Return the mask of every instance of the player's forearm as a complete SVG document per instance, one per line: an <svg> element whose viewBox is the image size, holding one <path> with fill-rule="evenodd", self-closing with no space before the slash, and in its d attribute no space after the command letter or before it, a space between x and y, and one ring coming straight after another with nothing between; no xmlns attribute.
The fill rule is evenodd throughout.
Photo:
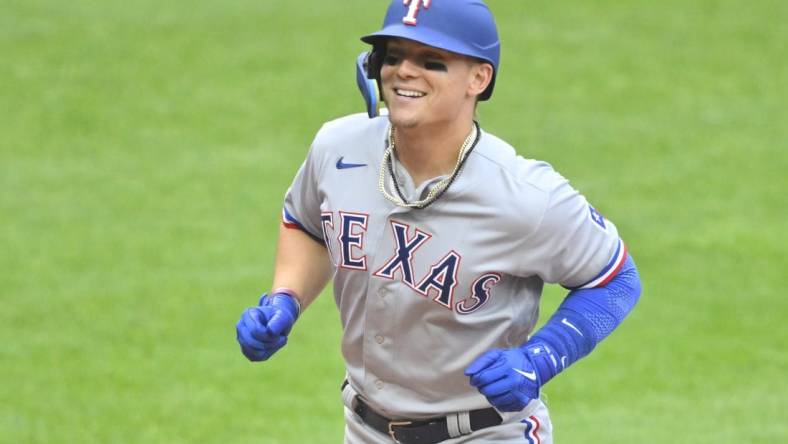
<svg viewBox="0 0 788 444"><path fill-rule="evenodd" d="M332 270L327 250L324 245L318 242L299 229L291 229L280 225L280 230L276 258L276 262L272 290L279 288L286 288L294 292L298 297L302 312L318 296L330 279Z"/></svg>
<svg viewBox="0 0 788 444"><path fill-rule="evenodd" d="M603 287L591 289L575 290L570 293L552 317L523 347L529 349L540 347L544 350L539 353L528 352L532 357L543 384L572 364L592 351L595 346L616 329L638 301L641 290L639 276L633 260L629 257L616 277Z"/></svg>

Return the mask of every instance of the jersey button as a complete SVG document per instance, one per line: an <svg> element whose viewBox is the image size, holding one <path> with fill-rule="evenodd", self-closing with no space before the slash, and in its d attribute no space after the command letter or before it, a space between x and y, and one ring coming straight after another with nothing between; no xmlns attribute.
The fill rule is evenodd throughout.
<svg viewBox="0 0 788 444"><path fill-rule="evenodd" d="M384 388L384 384L381 380L377 380L375 383L375 387L379 390L382 390Z"/></svg>
<svg viewBox="0 0 788 444"><path fill-rule="evenodd" d="M382 288L378 290L378 294L381 298L385 298L389 292L385 289Z"/></svg>
<svg viewBox="0 0 788 444"><path fill-rule="evenodd" d="M379 344L383 344L383 343L385 340L384 336L378 335L375 337L376 342Z"/></svg>

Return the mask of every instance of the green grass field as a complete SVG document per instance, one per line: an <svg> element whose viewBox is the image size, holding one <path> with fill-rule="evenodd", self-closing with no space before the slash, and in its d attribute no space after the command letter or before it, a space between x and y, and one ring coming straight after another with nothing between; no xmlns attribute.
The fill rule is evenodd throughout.
<svg viewBox="0 0 788 444"><path fill-rule="evenodd" d="M282 196L322 121L364 109L355 86L353 61L364 47L356 38L380 26L386 1L89 1L1 0L0 9L0 443L339 443L342 439L340 329L338 314L328 291L300 320L287 347L268 363L250 365L237 350L234 325L241 311L269 286ZM478 110L483 127L514 144L524 156L548 160L618 225L640 267L645 293L625 324L593 354L546 386L558 443L788 443L788 342L786 285L788 132L788 3L775 0L619 1L490 1L502 35L503 59L495 96ZM564 293L552 287L545 295L543 311L550 313Z"/></svg>

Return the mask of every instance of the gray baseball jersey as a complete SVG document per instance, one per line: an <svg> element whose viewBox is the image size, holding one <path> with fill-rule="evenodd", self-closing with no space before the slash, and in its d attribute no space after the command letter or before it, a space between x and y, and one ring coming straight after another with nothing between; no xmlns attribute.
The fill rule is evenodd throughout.
<svg viewBox="0 0 788 444"><path fill-rule="evenodd" d="M613 224L604 218L547 163L523 159L507 143L484 131L457 178L444 195L425 209L406 209L388 201L378 187L389 122L386 117L370 119L363 113L328 122L318 133L305 160L286 195L283 216L284 225L299 228L325 243L335 269L333 278L334 294L344 330L342 345L349 381L374 409L390 417L416 418L489 407L487 400L472 386L462 372L474 359L489 349L515 347L526 341L537 320L543 283L559 283L567 288L600 286L623 262L626 251ZM395 177L385 181L389 188L395 178L408 199L420 199L440 177L415 187L404 168L395 161Z"/></svg>

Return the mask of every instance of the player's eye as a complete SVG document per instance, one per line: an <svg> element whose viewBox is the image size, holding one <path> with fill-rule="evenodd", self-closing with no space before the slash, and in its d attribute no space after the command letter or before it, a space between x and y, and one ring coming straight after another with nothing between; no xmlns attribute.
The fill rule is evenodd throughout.
<svg viewBox="0 0 788 444"><path fill-rule="evenodd" d="M395 65L399 63L400 58L395 55L390 54L386 54L386 55L383 60L383 63L387 65Z"/></svg>
<svg viewBox="0 0 788 444"><path fill-rule="evenodd" d="M425 65L425 69L434 71L438 71L447 72L448 70L447 66L443 63L435 61L426 61L424 67Z"/></svg>

